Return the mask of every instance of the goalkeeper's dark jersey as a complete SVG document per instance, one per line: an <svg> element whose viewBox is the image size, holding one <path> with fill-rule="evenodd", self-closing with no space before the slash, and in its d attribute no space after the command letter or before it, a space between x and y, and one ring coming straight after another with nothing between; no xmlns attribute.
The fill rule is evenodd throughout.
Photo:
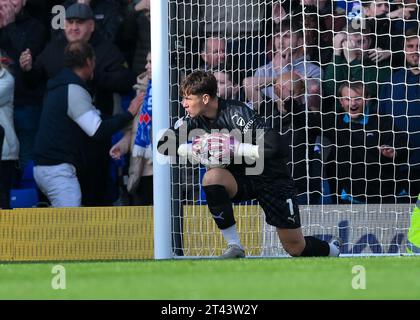
<svg viewBox="0 0 420 320"><path fill-rule="evenodd" d="M174 152L180 144L187 143L191 138L191 131L200 129L208 133L214 130L221 130L231 132L234 130L241 133L242 137L241 142L251 143L260 145L259 151L260 157L257 161L265 160L259 165L263 165L262 172L258 177L265 180L290 179L290 174L286 162L289 150L288 142L277 132L267 125L262 117L242 103L238 101L226 100L219 98L219 104L217 118L213 120L209 120L202 116L192 118L188 115L179 119L171 129L167 131L158 144L158 151L163 154L175 156ZM245 169L255 167L257 163L249 164L249 158L248 163L244 160L241 164L230 164L227 169L238 174L245 174ZM263 145L263 157L261 154L261 148Z"/></svg>

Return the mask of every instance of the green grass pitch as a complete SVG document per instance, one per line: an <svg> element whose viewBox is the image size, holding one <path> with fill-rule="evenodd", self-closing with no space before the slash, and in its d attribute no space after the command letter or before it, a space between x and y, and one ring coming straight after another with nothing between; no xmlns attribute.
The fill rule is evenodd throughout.
<svg viewBox="0 0 420 320"><path fill-rule="evenodd" d="M246 259L225 261L213 259L119 262L15 263L0 264L0 299L145 299L149 300L172 299L249 299L253 300L266 299L270 300L285 299L420 299L420 257L403 257L322 258ZM52 273L52 269L57 263L65 267L65 290L56 290L51 287L56 275ZM355 266L364 266L366 281L366 289L353 289L354 278L362 273L351 273Z"/></svg>

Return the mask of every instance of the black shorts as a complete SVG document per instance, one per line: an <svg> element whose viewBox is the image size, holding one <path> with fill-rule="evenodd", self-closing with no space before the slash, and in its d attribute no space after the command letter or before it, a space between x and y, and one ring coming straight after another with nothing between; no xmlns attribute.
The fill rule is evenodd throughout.
<svg viewBox="0 0 420 320"><path fill-rule="evenodd" d="M293 182L289 180L279 180L267 182L253 176L236 175L235 173L232 173L238 185L238 191L232 201L236 202L240 202L257 199L265 214L266 222L270 225L284 229L295 229L301 227L300 220L299 208L296 196L295 188Z"/></svg>

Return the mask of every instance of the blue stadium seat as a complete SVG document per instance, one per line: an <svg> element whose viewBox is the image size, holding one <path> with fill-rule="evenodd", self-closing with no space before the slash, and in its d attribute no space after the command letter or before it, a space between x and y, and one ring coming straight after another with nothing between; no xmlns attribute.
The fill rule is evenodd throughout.
<svg viewBox="0 0 420 320"><path fill-rule="evenodd" d="M31 160L29 160L24 170L22 178L23 179L29 180L34 179L33 172L34 162Z"/></svg>
<svg viewBox="0 0 420 320"><path fill-rule="evenodd" d="M22 177L18 185L20 190L21 189L28 189L35 188L36 190L36 183L34 179L33 172L34 163L31 159L24 168Z"/></svg>
<svg viewBox="0 0 420 320"><path fill-rule="evenodd" d="M11 208L28 208L35 207L38 203L39 199L38 198L38 193L36 188L29 188L25 189L12 189L10 195L10 204Z"/></svg>

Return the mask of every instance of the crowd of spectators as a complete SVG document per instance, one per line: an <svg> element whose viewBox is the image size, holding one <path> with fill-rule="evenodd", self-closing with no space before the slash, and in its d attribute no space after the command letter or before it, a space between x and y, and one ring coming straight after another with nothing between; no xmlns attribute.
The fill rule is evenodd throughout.
<svg viewBox="0 0 420 320"><path fill-rule="evenodd" d="M8 200L2 201L1 208L9 208L10 189L19 184L19 176L30 166L57 165L65 161L57 155L65 149L60 147L70 140L56 141L56 126L50 132L44 127L53 115L46 116L46 104L52 104L51 91L62 82L62 71L71 68L65 60L65 51L68 46L80 42L87 43L93 48L94 60L93 77L81 78L93 100L88 102L100 116L102 123L110 122L114 114L121 113L121 96L130 100L135 94L133 87L137 82L137 76L146 70L146 55L150 50L150 2L143 0L139 2L106 0L27 1L23 0L0 0L0 49L2 53L2 77L1 81L2 95L2 124L5 134L2 162L1 194ZM79 141L78 155L68 155L77 172L77 179L80 183L81 197L80 202L59 201L52 196L45 184L35 177L37 184L43 191L40 195L45 201L59 205L63 203L77 203L88 206L98 206L111 205L115 201L111 185L109 151L112 145L111 137L99 139L88 139L89 131L76 135L84 141ZM57 5L61 5L65 10L63 28L55 26L53 22L61 10L52 10ZM69 104L84 104L76 100L69 85ZM68 116L85 129L72 115L72 105L68 110ZM63 107L63 103L56 99L57 108ZM94 132L101 130L98 122ZM63 76L67 80L72 78L69 74ZM17 141L12 140L12 134L17 136ZM62 176L68 174L62 169Z"/></svg>
<svg viewBox="0 0 420 320"><path fill-rule="evenodd" d="M271 125L289 137L290 149L289 165L295 181L301 203L317 204L328 199L329 203L392 203L409 201L420 192L420 116L419 9L418 0L371 0L349 1L321 0L266 0L264 15L258 32L243 32L238 36L230 36L222 30L198 30L179 38L186 41L173 67L180 77L197 68L214 71L218 84L218 97L242 101L262 114ZM125 128L119 141L111 138L91 139L95 134L85 130L76 116L68 116L83 129L77 160L73 163L81 192L79 205L102 206L115 204L118 196L121 204L152 204L151 124L152 108L151 85L150 0L71 0L59 1L37 0L0 0L0 137L3 144L0 173L0 207L9 208L10 190L18 183L19 177L28 166L59 165L60 161L45 161L45 146L40 136L47 140L52 133L40 129L41 114L45 111L45 98L69 64L65 61L65 50L74 43L87 43L92 47L95 63L91 78L83 79L90 98L89 104L105 123L135 103L141 103L139 110L131 125ZM64 5L66 15L63 29L52 27L54 5ZM115 162L127 171L129 197L122 200L128 185L117 178L125 175L114 167ZM44 184L42 188L46 201L53 202ZM187 6L182 0L178 6Z"/></svg>
<svg viewBox="0 0 420 320"><path fill-rule="evenodd" d="M419 3L414 0L371 0L353 1L287 0L274 2L269 11L260 37L265 39L262 64L255 69L243 69L242 89L245 94L243 101L263 115L271 124L290 137L290 151L289 164L302 203L387 203L408 202L420 192L419 149L419 104L420 85L419 44ZM244 63L228 57L243 57L228 49L235 47L233 38L220 52L226 57L218 57L218 61L226 61L223 72L240 69ZM220 71L219 67L206 63L208 69ZM217 43L216 37L212 34L210 43Z"/></svg>

